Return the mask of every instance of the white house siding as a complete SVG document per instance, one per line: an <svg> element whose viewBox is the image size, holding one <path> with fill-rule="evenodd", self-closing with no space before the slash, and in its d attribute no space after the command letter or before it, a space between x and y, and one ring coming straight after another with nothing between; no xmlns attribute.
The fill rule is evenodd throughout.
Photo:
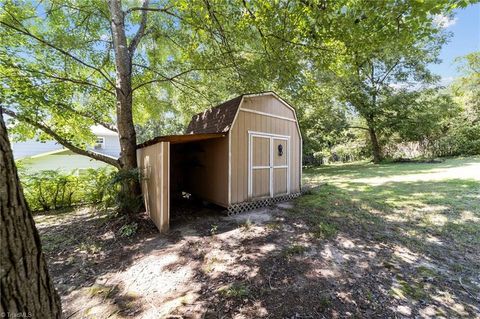
<svg viewBox="0 0 480 319"><path fill-rule="evenodd" d="M34 140L28 140L28 141L12 143L13 154L15 159L21 161L27 172L34 172L42 170L53 170L70 171L76 169L96 168L109 166L101 161L97 161L85 156L78 155L66 149L61 145L54 141L41 142ZM120 154L120 146L117 134L104 128L98 127L92 127L92 132L98 137L104 137L104 147L97 149L89 146L88 149L114 158L118 158ZM52 152L55 154L44 154Z"/></svg>
<svg viewBox="0 0 480 319"><path fill-rule="evenodd" d="M28 157L35 155L62 149L63 146L54 141L49 141L41 142L33 140L29 140L22 142L16 142L12 143L12 147L13 153L15 159L20 159Z"/></svg>
<svg viewBox="0 0 480 319"><path fill-rule="evenodd" d="M57 170L65 172L69 172L78 169L99 168L109 166L109 165L103 162L91 159L85 156L75 154L71 154L71 153L67 151L59 154L55 154L47 155L35 158L28 158L21 161L24 168L27 173L32 173L44 170Z"/></svg>
<svg viewBox="0 0 480 319"><path fill-rule="evenodd" d="M98 137L103 137L105 141L105 147L102 149L95 149L96 152L108 155L112 157L118 158L120 153L120 147L119 143L118 136L114 135L105 135L107 136L98 135Z"/></svg>

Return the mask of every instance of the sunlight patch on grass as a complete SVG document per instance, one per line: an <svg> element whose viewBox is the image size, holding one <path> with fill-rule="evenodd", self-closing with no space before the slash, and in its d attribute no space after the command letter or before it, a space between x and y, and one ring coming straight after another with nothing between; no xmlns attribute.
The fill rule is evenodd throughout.
<svg viewBox="0 0 480 319"><path fill-rule="evenodd" d="M401 260L406 263L411 264L415 263L418 259L419 258L418 254L412 252L412 251L405 247L398 245L394 247L393 251L395 256Z"/></svg>

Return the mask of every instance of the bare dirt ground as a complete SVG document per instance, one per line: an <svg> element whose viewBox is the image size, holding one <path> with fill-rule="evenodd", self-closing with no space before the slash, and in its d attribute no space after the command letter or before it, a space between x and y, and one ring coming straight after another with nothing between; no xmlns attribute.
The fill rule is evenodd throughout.
<svg viewBox="0 0 480 319"><path fill-rule="evenodd" d="M122 237L120 229L121 223L107 212L100 213L86 208L71 212L37 215L36 219L55 284L61 295L66 318L344 318L450 318L455 317L480 318L480 235L478 231L480 206L474 202L480 198L479 184L468 173L464 183L456 182L453 188L442 189L445 179L440 179L434 189L459 201L447 205L434 196L429 187L410 185L395 190L378 182L377 174L365 190L365 174L348 178L349 183L357 177L357 185L348 185L337 176L338 184L325 180L317 181L321 186L298 200L231 217L209 214L178 220L168 235L160 235L147 220L139 221L136 233L129 237ZM465 218L465 224L445 229L437 228L431 211L442 206L440 217L449 218L454 212L458 220ZM425 198L435 198L435 203L423 201L401 205L394 199L403 198L402 204L423 191L428 193ZM359 195L371 191L370 198L381 190L387 195L369 202ZM332 176L328 171L306 173L307 177ZM463 226L461 241L454 235ZM349 167L348 172L366 169ZM431 224L425 224L427 215ZM445 165L444 170L453 168Z"/></svg>

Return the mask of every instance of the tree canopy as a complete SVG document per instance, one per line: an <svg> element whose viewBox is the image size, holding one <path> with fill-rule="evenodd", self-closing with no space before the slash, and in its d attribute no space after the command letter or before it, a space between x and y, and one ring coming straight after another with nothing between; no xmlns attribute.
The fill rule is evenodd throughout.
<svg viewBox="0 0 480 319"><path fill-rule="evenodd" d="M267 1L261 0L232 2L207 0L136 1L25 1L4 1L0 11L0 34L4 43L0 49L2 108L15 119L11 129L17 138L54 139L74 151L119 167L134 167L134 146L137 141L136 133L140 131L139 141L157 134L179 133L193 114L237 94L273 89L297 106L308 153L328 148L357 136L367 137L375 161L381 160L384 139L406 130L421 107L435 104L430 97L437 77L428 70L428 64L438 62L439 49L449 38L436 16L452 16L454 9L467 6L471 1L357 1L347 0ZM119 132L123 155L116 161L86 150L94 138L89 129L94 123ZM402 129L392 123L406 123Z"/></svg>

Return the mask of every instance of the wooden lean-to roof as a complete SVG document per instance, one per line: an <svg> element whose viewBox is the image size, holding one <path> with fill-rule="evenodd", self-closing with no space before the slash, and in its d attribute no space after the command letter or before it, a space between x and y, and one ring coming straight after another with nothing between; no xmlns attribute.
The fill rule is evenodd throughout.
<svg viewBox="0 0 480 319"><path fill-rule="evenodd" d="M137 145L137 148L141 148L156 144L160 142L170 142L170 144L178 144L191 142L210 139L215 138L223 137L227 134L223 133L210 133L208 134L195 134L175 135L159 136L145 142Z"/></svg>

